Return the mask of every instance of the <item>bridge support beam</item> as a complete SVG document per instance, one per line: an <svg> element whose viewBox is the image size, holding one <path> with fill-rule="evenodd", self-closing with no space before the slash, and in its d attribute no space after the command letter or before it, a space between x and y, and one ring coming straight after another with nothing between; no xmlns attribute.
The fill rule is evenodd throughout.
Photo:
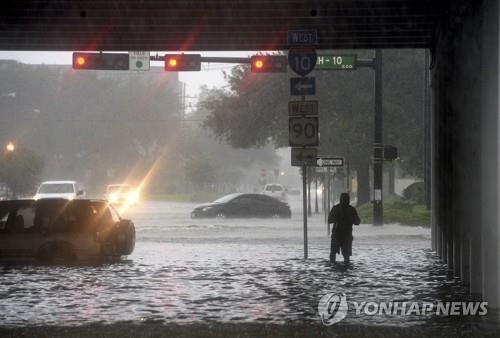
<svg viewBox="0 0 500 338"><path fill-rule="evenodd" d="M500 66L499 62L500 48L499 38L500 12L498 1L492 0L473 1L457 0L452 3L448 16L441 24L440 33L432 50L433 65L431 69L432 102L433 108L431 116L432 133L431 137L432 187L431 207L433 212L432 223L433 248L455 275L460 277L473 293L480 294L489 304L489 309L498 309L500 304L500 188L500 117Z"/></svg>

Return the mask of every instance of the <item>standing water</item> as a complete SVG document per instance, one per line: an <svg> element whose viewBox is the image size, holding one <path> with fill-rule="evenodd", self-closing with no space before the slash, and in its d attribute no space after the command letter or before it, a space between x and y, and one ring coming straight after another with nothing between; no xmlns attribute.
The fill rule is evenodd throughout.
<svg viewBox="0 0 500 338"><path fill-rule="evenodd" d="M329 237L321 215L313 216L309 221L309 260L303 260L302 216L299 201L294 201L292 219L189 219L193 204L183 203L145 202L125 212L123 216L134 221L137 231L136 249L127 259L116 263L93 266L65 267L24 266L4 267L0 276L0 322L2 326L49 325L77 325L90 323L145 322L181 323L216 322L270 323L283 324L294 322L321 323L318 314L318 301L325 293L345 293L349 302L418 302L461 301L471 299L458 281L449 277L447 270L430 249L430 228L408 227L393 224L377 227L365 224L354 228L353 257L350 267L329 264ZM342 324L411 326L418 325L455 326L458 318L430 315L367 315L350 309ZM478 321L478 317L467 317L466 322Z"/></svg>

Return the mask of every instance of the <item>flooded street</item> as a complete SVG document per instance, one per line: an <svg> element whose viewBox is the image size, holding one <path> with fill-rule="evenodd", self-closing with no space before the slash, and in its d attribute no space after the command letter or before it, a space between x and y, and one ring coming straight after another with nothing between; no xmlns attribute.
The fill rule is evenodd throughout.
<svg viewBox="0 0 500 338"><path fill-rule="evenodd" d="M430 229L395 225L376 227L364 224L354 229L352 266L345 268L342 263L333 267L328 261L329 241L322 215L312 216L309 226L309 260L303 261L302 216L299 199L291 201L293 219L253 219L245 220L223 219L189 219L194 203L144 202L123 214L133 220L137 229L136 251L120 263L78 267L3 267L0 277L0 322L2 326L46 325L75 325L91 323L140 322L190 323L205 322L287 323L294 322L318 322L317 305L322 295L331 292L345 292L349 301L365 302L458 301L471 299L457 281L449 278L445 267L430 250ZM358 315L351 308L343 323L409 326L416 325L456 326L458 317ZM478 321L477 317L467 317L467 321Z"/></svg>

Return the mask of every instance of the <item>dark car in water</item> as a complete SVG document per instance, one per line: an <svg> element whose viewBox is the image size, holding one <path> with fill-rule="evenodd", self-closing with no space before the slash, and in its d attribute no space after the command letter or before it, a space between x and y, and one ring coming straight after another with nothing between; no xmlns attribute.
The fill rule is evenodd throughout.
<svg viewBox="0 0 500 338"><path fill-rule="evenodd" d="M291 218L291 211L289 205L272 197L261 194L249 194L235 193L219 198L213 202L197 206L191 213L191 218L249 218L253 217L258 218Z"/></svg>
<svg viewBox="0 0 500 338"><path fill-rule="evenodd" d="M107 201L87 199L70 200L57 198L36 200L31 199L0 201L0 261L6 261L19 262L29 260L51 263L57 262L66 263L93 261L104 258L115 258L132 253L135 245L135 226L130 220L122 219Z"/></svg>

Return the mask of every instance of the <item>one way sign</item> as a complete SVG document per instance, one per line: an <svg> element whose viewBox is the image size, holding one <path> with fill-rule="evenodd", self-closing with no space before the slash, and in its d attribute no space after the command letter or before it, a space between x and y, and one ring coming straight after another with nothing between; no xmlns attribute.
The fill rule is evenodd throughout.
<svg viewBox="0 0 500 338"><path fill-rule="evenodd" d="M316 93L315 78L313 77L301 77L299 78L290 78L290 92L291 96L296 96L315 95Z"/></svg>
<svg viewBox="0 0 500 338"><path fill-rule="evenodd" d="M321 156L316 159L316 166L321 167L342 167L344 164L344 159L343 157L339 157Z"/></svg>

